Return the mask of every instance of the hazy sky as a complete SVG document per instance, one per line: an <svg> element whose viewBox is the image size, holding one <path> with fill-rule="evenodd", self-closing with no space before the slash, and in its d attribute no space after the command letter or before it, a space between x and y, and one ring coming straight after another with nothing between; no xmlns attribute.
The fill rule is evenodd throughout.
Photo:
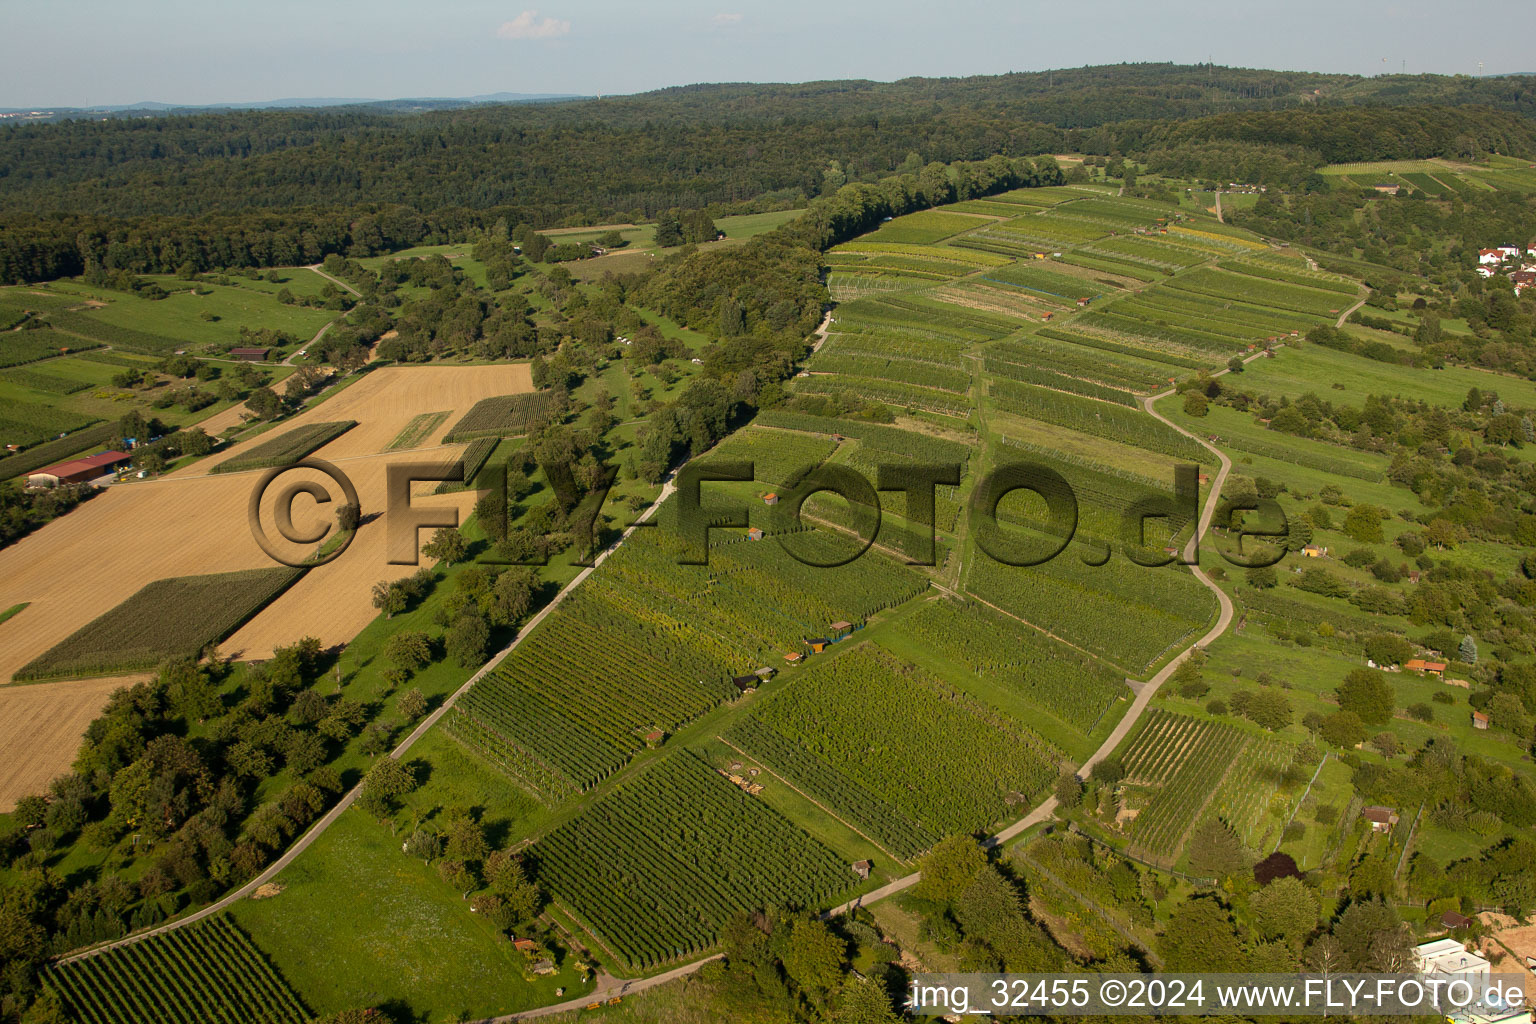
<svg viewBox="0 0 1536 1024"><path fill-rule="evenodd" d="M1473 74L1535 71L1536 5L1524 0L1487 7L1467 18L1459 0L1295 0L1279 4L1237 0L1140 0L945 2L894 0L778 0L770 4L723 0L670 0L661 4L600 0L475 0L242 0L60 0L24 5L11 0L0 19L9 43L0 70L0 107L129 103L148 100L192 104L322 96L383 98L472 95L497 92L609 94L700 82L952 76L1133 61L1164 61L1373 74L1401 70Z"/></svg>

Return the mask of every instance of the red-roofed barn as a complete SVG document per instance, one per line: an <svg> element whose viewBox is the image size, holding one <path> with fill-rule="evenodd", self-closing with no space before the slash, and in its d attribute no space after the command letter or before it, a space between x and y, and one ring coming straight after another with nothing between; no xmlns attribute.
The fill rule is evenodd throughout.
<svg viewBox="0 0 1536 1024"><path fill-rule="evenodd" d="M28 476L28 486L52 487L62 484L82 483L97 479L117 466L130 461L131 456L123 452L109 451L90 456L76 459L40 469Z"/></svg>

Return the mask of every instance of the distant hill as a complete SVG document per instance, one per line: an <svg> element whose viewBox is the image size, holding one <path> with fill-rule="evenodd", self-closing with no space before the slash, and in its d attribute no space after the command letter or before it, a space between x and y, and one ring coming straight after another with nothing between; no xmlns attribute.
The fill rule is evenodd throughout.
<svg viewBox="0 0 1536 1024"><path fill-rule="evenodd" d="M79 107L0 107L0 118L37 122L75 118L171 115L241 111L349 107L401 112L452 109L485 104L535 103L586 98L576 94L561 94L500 92L466 97L423 97L388 99L368 98L302 97L246 102L197 105L146 101L128 104Z"/></svg>

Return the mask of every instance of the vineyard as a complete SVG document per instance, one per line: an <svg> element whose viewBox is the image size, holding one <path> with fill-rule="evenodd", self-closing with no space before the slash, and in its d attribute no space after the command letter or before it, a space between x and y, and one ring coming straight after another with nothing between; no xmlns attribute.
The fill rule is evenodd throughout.
<svg viewBox="0 0 1536 1024"><path fill-rule="evenodd" d="M1140 410L1004 379L991 381L990 393L994 403L999 410L1166 455L1187 463L1209 463L1212 457L1209 451L1193 439L1148 417Z"/></svg>
<svg viewBox="0 0 1536 1024"><path fill-rule="evenodd" d="M554 392L532 392L482 399L457 421L443 438L445 443L456 443L487 437L501 437L525 434L534 426L547 420L557 406Z"/></svg>
<svg viewBox="0 0 1536 1024"><path fill-rule="evenodd" d="M1249 736L1231 724L1187 717L1154 708L1123 757L1126 787L1147 792L1150 798L1129 829L1136 848L1165 864L1173 864L1178 858L1187 835L1250 740Z"/></svg>
<svg viewBox="0 0 1536 1024"><path fill-rule="evenodd" d="M285 466L303 459L356 426L356 421L343 421L315 423L301 426L273 439L257 445L213 466L210 472L223 473Z"/></svg>
<svg viewBox="0 0 1536 1024"><path fill-rule="evenodd" d="M869 643L815 664L753 713L755 724L732 732L732 741L773 763L786 777L892 847L892 852L907 858L942 836L982 830L1006 817L1010 805L1027 803L1054 781L1062 754L1040 737L949 684ZM753 749L754 736L778 750L787 763L776 762L765 749ZM903 818L876 821L886 805L897 809Z"/></svg>
<svg viewBox="0 0 1536 1024"><path fill-rule="evenodd" d="M0 444L14 444L27 446L77 430L92 423L93 419L48 405L12 400L7 400L0 408Z"/></svg>
<svg viewBox="0 0 1536 1024"><path fill-rule="evenodd" d="M790 486L808 470L822 464L837 448L837 443L827 437L793 432L749 428L732 434L709 452L702 464L733 461L753 462L755 482Z"/></svg>
<svg viewBox="0 0 1536 1024"><path fill-rule="evenodd" d="M44 973L44 985L59 997L71 1019L84 1024L302 1024L312 1018L293 991L256 946L225 914L203 922L50 968Z"/></svg>
<svg viewBox="0 0 1536 1024"><path fill-rule="evenodd" d="M804 638L821 634L833 620L862 621L876 611L907 600L924 586L920 576L875 551L835 569L804 565L772 542L751 542L720 533L705 566L677 564L684 551L670 524L636 534L497 669L461 700L448 721L453 732L538 793L552 798L588 788L625 764L643 746L641 735L653 728L672 729L736 694L729 678L766 664L778 664L785 652L804 649ZM811 531L799 539L813 543L821 531Z"/></svg>
<svg viewBox="0 0 1536 1024"><path fill-rule="evenodd" d="M58 395L70 395L91 387L89 382L57 376L30 370L10 370L0 374L0 381L31 389Z"/></svg>
<svg viewBox="0 0 1536 1024"><path fill-rule="evenodd" d="M1024 369L1036 368L1133 391L1151 392L1167 388L1169 371L1166 366L1147 359L1092 350L1035 336L994 343L987 348L986 369L1010 377Z"/></svg>
<svg viewBox="0 0 1536 1024"><path fill-rule="evenodd" d="M867 236L870 241L903 244L935 242L985 223L977 218L932 210L927 210L901 216L884 224L875 232Z"/></svg>
<svg viewBox="0 0 1536 1024"><path fill-rule="evenodd" d="M858 440L862 447L924 462L965 464L973 452L968 444L939 437L866 422L836 419L776 410L764 410L755 421L766 426L826 434L837 434Z"/></svg>
<svg viewBox="0 0 1536 1024"><path fill-rule="evenodd" d="M734 787L695 755L685 752L669 757L623 785L533 846L538 881L631 967L643 969L706 950L717 942L722 927L736 912L783 905L819 906L842 894L855 879L838 857L770 808Z"/></svg>
<svg viewBox="0 0 1536 1024"><path fill-rule="evenodd" d="M1221 786L1207 813L1218 817L1231 826L1249 849L1267 849L1279 842L1285 814L1266 821L1266 812L1270 810L1286 771L1296 756L1296 746L1281 740L1252 736Z"/></svg>
<svg viewBox="0 0 1536 1024"><path fill-rule="evenodd" d="M1071 548L1042 566L1012 567L982 556L971 563L967 585L972 594L1029 623L1106 660L1128 674L1139 675L1164 654L1207 626L1215 606L1212 596L1189 572L1177 567L1145 568L1117 555L1098 567L1086 566Z"/></svg>
<svg viewBox="0 0 1536 1024"><path fill-rule="evenodd" d="M48 330L30 330L32 331L7 332L0 339L0 367L17 366L52 357L57 356L66 345L72 350L93 347L89 344L81 346L72 338L62 340L58 334Z"/></svg>
<svg viewBox="0 0 1536 1024"><path fill-rule="evenodd" d="M860 377L830 374L809 374L793 381L791 387L797 393L836 395L852 395L866 402L876 402L901 408L919 408L943 415L963 417L970 412L970 401L962 395L874 377Z"/></svg>
<svg viewBox="0 0 1536 1024"><path fill-rule="evenodd" d="M1108 705L1128 692L1123 675L1112 671L1100 661L1065 646L984 607L959 608L949 601L931 601L903 622L905 634L944 656L963 663L978 675L1015 691L1022 699L1083 733L1090 731Z"/></svg>
<svg viewBox="0 0 1536 1024"><path fill-rule="evenodd" d="M1223 270L1209 267L1192 270L1176 279L1179 289L1223 298L1296 311L1317 316L1325 316L1351 304L1352 296L1315 287L1293 284L1270 277L1258 277L1248 273L1248 264L1231 264L1234 270Z"/></svg>
<svg viewBox="0 0 1536 1024"><path fill-rule="evenodd" d="M80 337L89 341L127 351L162 356L183 345L182 341L104 322L86 314L65 310L53 310L46 314L47 321L55 330Z"/></svg>
<svg viewBox="0 0 1536 1024"><path fill-rule="evenodd" d="M208 646L222 640L276 598L303 574L303 569L276 567L156 580L65 639L16 672L15 679L113 674L152 668L169 659L196 655Z"/></svg>

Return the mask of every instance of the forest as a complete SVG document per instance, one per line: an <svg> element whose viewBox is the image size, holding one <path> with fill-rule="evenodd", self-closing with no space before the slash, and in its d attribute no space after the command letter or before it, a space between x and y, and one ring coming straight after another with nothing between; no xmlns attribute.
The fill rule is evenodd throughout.
<svg viewBox="0 0 1536 1024"><path fill-rule="evenodd" d="M1138 154L1201 146L1280 147L1281 162L1306 169L1285 177L1298 186L1322 162L1536 151L1525 92L1501 79L1462 88L1459 79L1411 78L1388 96L1350 78L1217 68L1140 65L948 80L813 83L801 86L693 86L599 101L480 107L400 116L353 108L226 113L6 126L0 136L0 283L81 274L89 264L141 272L310 263L332 254L366 256L455 237L504 221L535 226L650 220L667 211L706 209L714 215L794 207L848 185L921 170L925 165L1055 153ZM1214 177L1232 173L1229 158L1206 168ZM1414 106L1429 101L1468 105Z"/></svg>

